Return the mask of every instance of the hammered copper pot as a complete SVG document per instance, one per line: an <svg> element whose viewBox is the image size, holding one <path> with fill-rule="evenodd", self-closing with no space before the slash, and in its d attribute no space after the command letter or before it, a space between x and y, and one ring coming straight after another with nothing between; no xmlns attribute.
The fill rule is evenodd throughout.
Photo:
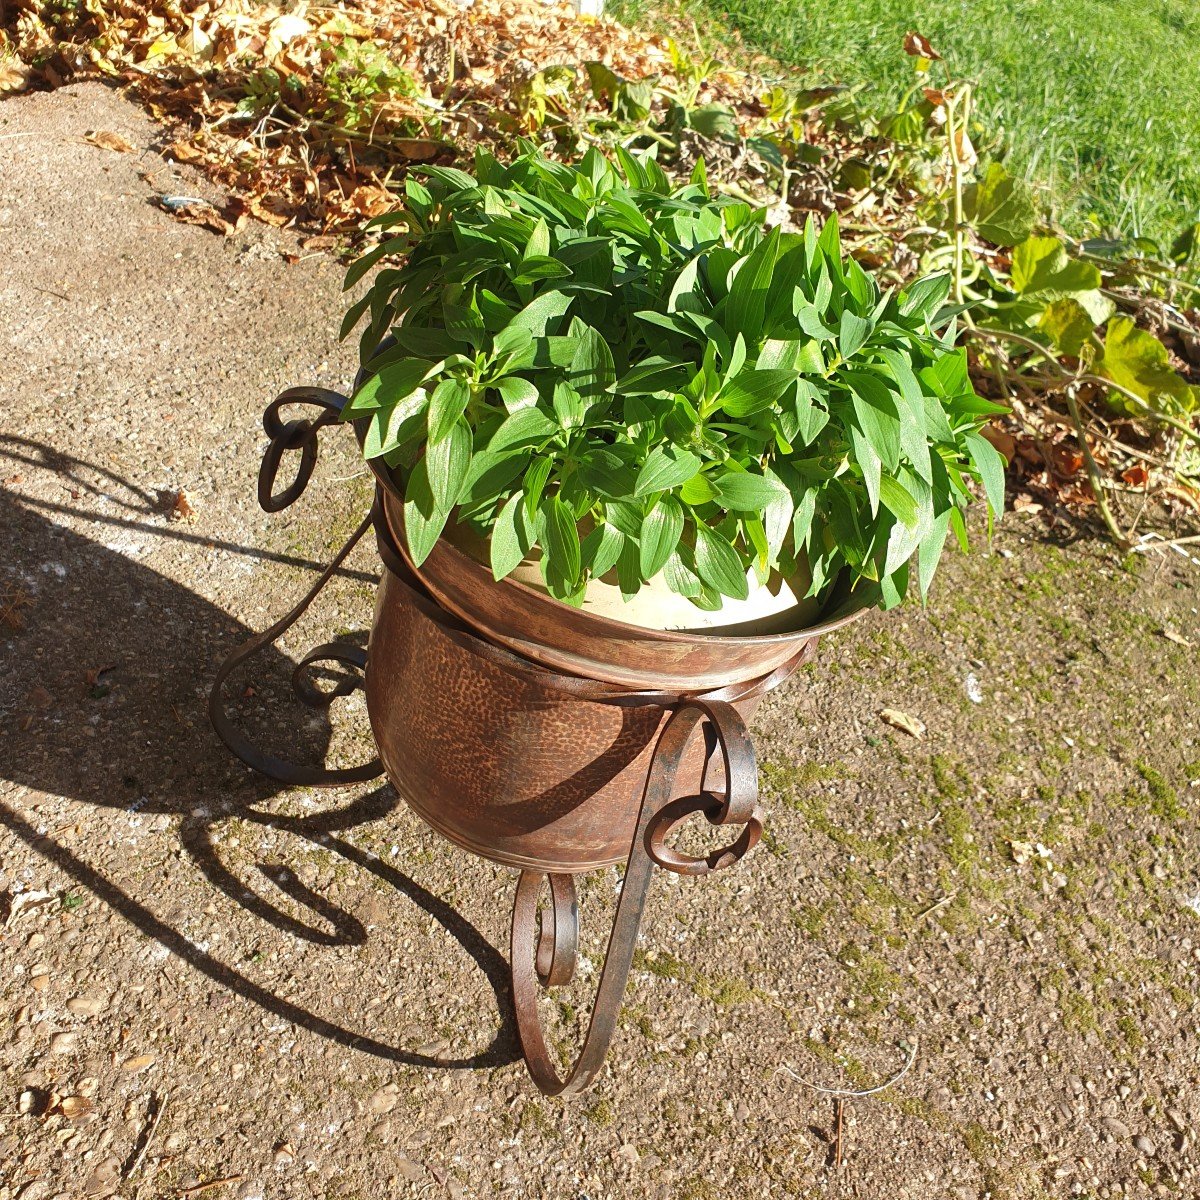
<svg viewBox="0 0 1200 1200"><path fill-rule="evenodd" d="M772 672L792 669L812 652L820 634L854 617L788 634L735 638L647 630L586 614L518 584L493 580L488 570L443 541L417 574L406 557L385 572L377 597L366 675L367 706L383 766L400 795L431 826L466 849L512 867L562 873L590 870L626 860L658 735L669 715L668 705L679 693L718 696L749 719ZM714 756L709 779L700 779L706 755L702 737L691 743L674 789L677 796L720 791L723 781L719 756ZM399 499L385 490L381 538L403 551ZM603 702L587 698L605 684ZM447 611L459 619L460 629L447 623ZM436 605L421 600L422 584Z"/></svg>

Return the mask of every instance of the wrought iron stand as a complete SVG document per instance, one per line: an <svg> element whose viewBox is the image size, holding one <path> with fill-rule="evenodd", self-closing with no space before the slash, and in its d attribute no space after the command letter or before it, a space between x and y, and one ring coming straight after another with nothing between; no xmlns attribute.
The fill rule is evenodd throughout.
<svg viewBox="0 0 1200 1200"><path fill-rule="evenodd" d="M219 668L209 697L209 713L214 728L231 751L252 769L288 785L335 787L372 780L385 772L379 758L352 768L335 770L291 763L260 751L236 726L224 708L223 689L232 672L277 639L297 621L372 527L384 566L406 590L405 595L447 633L493 663L518 672L537 671L539 683L573 698L625 705L654 705L672 712L658 740L628 857L617 909L587 1033L575 1064L561 1077L548 1050L538 1012L539 989L566 985L576 973L579 939L578 908L572 874L522 869L516 886L511 933L511 982L516 1019L525 1060L535 1084L546 1094L572 1094L584 1090L597 1075L614 1034L654 867L695 876L732 866L756 845L761 832L755 755L744 721L732 703L775 687L811 654L811 645L771 675L747 686L691 696L625 690L543 668L478 637L433 602L404 562L381 515L378 495L374 506L301 601L287 615L234 652ZM302 495L316 462L318 431L339 419L344 396L318 388L294 388L285 392L264 411L264 427L269 439L259 473L258 500L266 512L282 511ZM348 643L330 642L314 648L297 663L292 683L300 699L321 708L365 685L367 652ZM732 843L701 858L683 854L668 844L670 833L688 816L702 812L711 824L739 830ZM691 738L699 732L704 738L705 776L698 794L674 799L676 776ZM329 690L318 688L309 677L309 669L319 663L336 663L352 672ZM280 464L289 450L300 454L296 478L281 493L274 490ZM283 419L283 408L308 403L321 409L316 417ZM708 776L719 752L724 778L720 794L708 789ZM538 909L543 889L548 885L550 903Z"/></svg>

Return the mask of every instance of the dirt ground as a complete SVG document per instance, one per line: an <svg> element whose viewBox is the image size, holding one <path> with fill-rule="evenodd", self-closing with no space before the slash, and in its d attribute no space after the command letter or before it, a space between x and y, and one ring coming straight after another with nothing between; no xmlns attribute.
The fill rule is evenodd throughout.
<svg viewBox="0 0 1200 1200"><path fill-rule="evenodd" d="M380 1200L384 1197L859 1197L884 1200L1200 1195L1200 835L1199 566L1178 556L1123 564L1096 541L1055 538L1037 516L1009 514L991 547L948 560L929 609L874 616L829 640L817 662L767 700L754 724L770 821L763 846L737 868L701 881L658 877L610 1062L592 1092L570 1103L538 1096L518 1057L504 970L513 874L447 846L377 784L324 792L274 787L236 764L208 727L204 699L219 658L291 606L361 514L369 489L346 433L327 434L315 483L294 509L269 518L253 502L262 406L287 384L347 385L353 352L336 344L341 268L325 256L285 262L297 239L257 225L228 238L177 223L150 203L156 193L212 194L153 150L158 131L117 93L90 84L0 104L0 593L9 624L0 638L0 1200L203 1196ZM368 627L375 565L366 551L254 676L240 703L253 727L275 726L277 749L347 762L369 751L360 695L338 703L330 726L287 698L289 668L312 644ZM590 879L581 899L590 965L550 1014L565 1048L585 1021L617 874ZM914 1057L910 1070L880 1093L839 1102L814 1087L872 1089ZM119 132L139 149L122 155L83 140L91 129ZM922 720L923 740L881 722L884 707ZM170 515L181 488L192 513Z"/></svg>

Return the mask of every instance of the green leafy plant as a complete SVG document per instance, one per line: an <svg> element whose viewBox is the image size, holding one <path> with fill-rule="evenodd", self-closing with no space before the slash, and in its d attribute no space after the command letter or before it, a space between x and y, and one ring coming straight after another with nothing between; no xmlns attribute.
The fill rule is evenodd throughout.
<svg viewBox="0 0 1200 1200"><path fill-rule="evenodd" d="M406 208L373 222L382 231L405 227L351 267L348 287L386 256L406 254L403 266L383 268L345 318L343 337L364 319L363 360L368 372L344 416L366 421L365 455L383 458L404 483L406 539L418 565L429 554L452 515L489 539L492 568L499 580L537 548L548 589L561 600L580 604L587 581L614 571L627 596L662 571L670 588L708 609L748 594L748 574L811 572L810 595L823 596L843 571L891 607L905 596L912 558L925 594L950 527L964 543L968 480L982 481L992 514L1002 510L1003 460L978 431L999 408L975 395L952 330L935 334L949 289L949 276L922 279L900 292L886 292L841 248L836 220L794 234L765 228L764 211L708 192L701 168L686 186L674 187L654 160L618 152L619 168L593 149L577 167L553 163L526 146L511 166L480 153L474 177L456 169L429 169L429 187L410 180Z"/></svg>

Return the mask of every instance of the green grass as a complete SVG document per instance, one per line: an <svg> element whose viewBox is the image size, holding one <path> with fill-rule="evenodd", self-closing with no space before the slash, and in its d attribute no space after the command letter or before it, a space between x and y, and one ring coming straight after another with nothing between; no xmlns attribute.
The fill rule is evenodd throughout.
<svg viewBox="0 0 1200 1200"><path fill-rule="evenodd" d="M1191 0L901 0L685 0L615 0L615 15L627 20L647 17L657 8L695 20L712 54L722 56L721 24L738 28L746 45L823 78L861 86L869 106L892 103L913 80L912 62L900 50L905 31L920 31L944 54L952 72L980 83L980 115L988 131L1003 131L1010 170L1022 171L1039 186L1052 215L1075 235L1104 231L1154 238L1166 248L1182 227L1200 219L1200 5Z"/></svg>

